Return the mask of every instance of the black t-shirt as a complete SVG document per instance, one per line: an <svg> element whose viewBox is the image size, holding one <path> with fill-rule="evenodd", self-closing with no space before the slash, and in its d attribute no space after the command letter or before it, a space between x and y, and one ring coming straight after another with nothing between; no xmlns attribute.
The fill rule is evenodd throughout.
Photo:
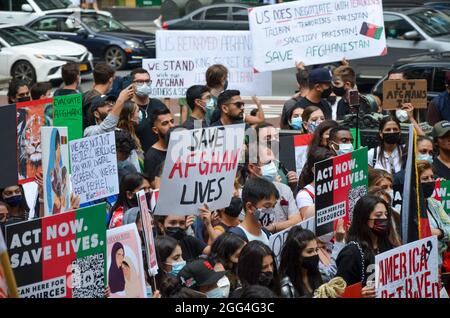
<svg viewBox="0 0 450 318"><path fill-rule="evenodd" d="M56 90L55 91L53 95L54 96L61 96L75 94L79 94L80 92L81 91L71 89L67 89L61 88Z"/></svg>
<svg viewBox="0 0 450 318"><path fill-rule="evenodd" d="M336 114L337 120L343 120L345 115L353 113L357 114L356 113L356 109L354 110L353 111L347 102L344 98L341 98L337 106L337 112ZM365 114L371 112L371 108L370 106L365 99L361 98L361 94L359 100L360 101L359 110L361 112Z"/></svg>
<svg viewBox="0 0 450 318"><path fill-rule="evenodd" d="M196 120L199 120L191 116L189 116L186 121L182 124L182 127L189 130L195 129L194 125ZM208 127L207 123L205 119L203 119L202 122L202 126L197 128L206 128Z"/></svg>
<svg viewBox="0 0 450 318"><path fill-rule="evenodd" d="M201 255L203 254L203 250L207 247L207 244L195 237L189 235L185 235L183 239L179 241L180 246L182 250L182 254L183 260L187 261L185 262L190 262L196 259Z"/></svg>
<svg viewBox="0 0 450 318"><path fill-rule="evenodd" d="M150 99L149 105L145 106L140 106L140 111L142 116L142 120L136 128L136 133L141 143L144 152L147 152L152 145L158 141L158 137L153 131L150 123L153 113L158 109L163 110L167 109L164 103L157 99Z"/></svg>
<svg viewBox="0 0 450 318"><path fill-rule="evenodd" d="M326 119L331 119L332 117L332 110L330 105L325 99L321 99L319 103L314 103L309 100L305 97L303 97L294 105L299 106L302 108L305 108L312 105L313 106L319 107L322 111L323 112Z"/></svg>
<svg viewBox="0 0 450 318"><path fill-rule="evenodd" d="M435 158L433 162L433 170L435 175L440 178L444 178L446 180L450 180L450 169L437 158Z"/></svg>
<svg viewBox="0 0 450 318"><path fill-rule="evenodd" d="M167 151L162 151L152 147L146 152L144 160L144 171L146 175L150 178L150 181L153 181L155 177L158 173L162 163L164 162L166 157Z"/></svg>

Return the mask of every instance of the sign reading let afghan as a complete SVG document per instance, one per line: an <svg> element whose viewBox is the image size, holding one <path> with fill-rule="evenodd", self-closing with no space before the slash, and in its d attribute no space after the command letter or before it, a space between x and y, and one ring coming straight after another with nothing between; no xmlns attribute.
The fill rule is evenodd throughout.
<svg viewBox="0 0 450 318"><path fill-rule="evenodd" d="M427 80L387 80L383 82L383 109L394 109L401 108L403 103L410 103L416 108L427 108Z"/></svg>

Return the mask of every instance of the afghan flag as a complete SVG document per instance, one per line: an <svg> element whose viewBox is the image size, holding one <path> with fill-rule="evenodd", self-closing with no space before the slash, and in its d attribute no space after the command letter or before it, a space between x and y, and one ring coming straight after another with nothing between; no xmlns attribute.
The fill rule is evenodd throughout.
<svg viewBox="0 0 450 318"><path fill-rule="evenodd" d="M281 136L280 139L279 154L280 160L289 171L296 171L298 176L300 176L302 170L305 163L306 163L308 147L312 140L313 136L312 134L299 134L295 135Z"/></svg>
<svg viewBox="0 0 450 318"><path fill-rule="evenodd" d="M0 231L0 298L18 298L18 296L15 278L12 270L9 258L7 251L6 245L1 229Z"/></svg>
<svg viewBox="0 0 450 318"><path fill-rule="evenodd" d="M14 272L21 298L100 298L104 297L106 282L106 226L104 221L106 208L105 203L25 222L8 225L6 229L6 241L11 260L11 266Z"/></svg>
<svg viewBox="0 0 450 318"><path fill-rule="evenodd" d="M339 219L343 218L347 226L352 220L354 206L359 199L367 193L368 185L368 152L366 147L353 151L353 152L328 159L315 164L315 192L316 222L316 235L321 236L333 232L333 223Z"/></svg>
<svg viewBox="0 0 450 318"><path fill-rule="evenodd" d="M403 202L401 214L401 228L402 244L405 244L431 236L431 232L427 213L426 200L424 199L419 176L417 169L416 152L416 133L412 125L409 125L409 130L408 153L405 174L405 178L403 192Z"/></svg>
<svg viewBox="0 0 450 318"><path fill-rule="evenodd" d="M364 35L371 38L378 40L380 39L383 31L383 27L372 24L365 22L363 22L360 32L360 34Z"/></svg>

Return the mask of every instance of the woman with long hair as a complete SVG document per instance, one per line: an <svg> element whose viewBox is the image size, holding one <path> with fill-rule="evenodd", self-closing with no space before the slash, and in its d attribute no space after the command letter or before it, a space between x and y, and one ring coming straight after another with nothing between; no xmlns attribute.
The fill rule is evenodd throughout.
<svg viewBox="0 0 450 318"><path fill-rule="evenodd" d="M305 108L302 114L302 117L303 133L308 133L312 134L320 124L321 123L325 120L325 117L323 112L319 107L313 106L312 105Z"/></svg>
<svg viewBox="0 0 450 318"><path fill-rule="evenodd" d="M169 236L158 236L155 240L155 248L156 252L159 271L155 278L157 286L161 286L162 282L167 279L168 275L176 278L181 269L186 265L186 261L183 260L181 247L176 239ZM165 296L162 290L163 296Z"/></svg>

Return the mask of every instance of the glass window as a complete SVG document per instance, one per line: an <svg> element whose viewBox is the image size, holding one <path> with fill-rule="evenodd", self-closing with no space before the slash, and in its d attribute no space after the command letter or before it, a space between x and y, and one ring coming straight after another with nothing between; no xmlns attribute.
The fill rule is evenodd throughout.
<svg viewBox="0 0 450 318"><path fill-rule="evenodd" d="M445 73L448 71L450 71L449 69L438 68L435 72L434 85L432 91L431 89L427 89L430 91L437 92L442 92L446 90L445 81Z"/></svg>
<svg viewBox="0 0 450 318"><path fill-rule="evenodd" d="M61 32L74 33L76 33L81 27L81 23L79 20L72 16L70 16L67 18L62 20L61 27Z"/></svg>
<svg viewBox="0 0 450 318"><path fill-rule="evenodd" d="M226 21L228 18L228 7L218 7L216 8L212 8L207 10L205 16L205 20L219 20Z"/></svg>
<svg viewBox="0 0 450 318"><path fill-rule="evenodd" d="M82 15L81 19L83 23L96 32L109 31L114 31L121 30L126 31L130 29L118 21L112 18L105 16L96 14L90 15Z"/></svg>
<svg viewBox="0 0 450 318"><path fill-rule="evenodd" d="M409 15L410 18L426 33L432 37L446 35L450 34L450 17L440 12L433 10L424 10Z"/></svg>
<svg viewBox="0 0 450 318"><path fill-rule="evenodd" d="M30 29L20 26L15 26L17 27L0 28L0 37L4 40L10 45L13 46L22 45L41 42L49 40L48 36L42 35Z"/></svg>
<svg viewBox="0 0 450 318"><path fill-rule="evenodd" d="M415 30L413 26L411 24L401 17L396 15L386 14L384 15L384 19L386 34L386 38L389 39L404 39L404 34L407 32L413 31Z"/></svg>
<svg viewBox="0 0 450 318"><path fill-rule="evenodd" d="M0 11L11 11L11 0L0 0Z"/></svg>
<svg viewBox="0 0 450 318"><path fill-rule="evenodd" d="M432 86L433 70L432 66L427 68L414 68L409 70L405 70L405 75L407 79L426 79L427 81L427 85L428 91Z"/></svg>
<svg viewBox="0 0 450 318"><path fill-rule="evenodd" d="M201 12L197 14L192 17L193 20L201 20L202 16L202 15L204 11L201 11Z"/></svg>
<svg viewBox="0 0 450 318"><path fill-rule="evenodd" d="M45 11L49 10L62 9L67 8L71 2L72 1L62 0L34 0L36 4L41 10ZM13 0L15 1L17 0Z"/></svg>
<svg viewBox="0 0 450 318"><path fill-rule="evenodd" d="M28 1L24 0L13 0L12 3L12 11L22 11L22 5L24 4L28 4Z"/></svg>
<svg viewBox="0 0 450 318"><path fill-rule="evenodd" d="M238 7L233 7L232 10L232 19L235 21L248 21L248 12L246 8Z"/></svg>
<svg viewBox="0 0 450 318"><path fill-rule="evenodd" d="M53 18L48 18L42 19L38 21L34 24L32 25L32 29L38 31L58 31L58 25L57 27L58 22L58 18L57 18L51 17Z"/></svg>

